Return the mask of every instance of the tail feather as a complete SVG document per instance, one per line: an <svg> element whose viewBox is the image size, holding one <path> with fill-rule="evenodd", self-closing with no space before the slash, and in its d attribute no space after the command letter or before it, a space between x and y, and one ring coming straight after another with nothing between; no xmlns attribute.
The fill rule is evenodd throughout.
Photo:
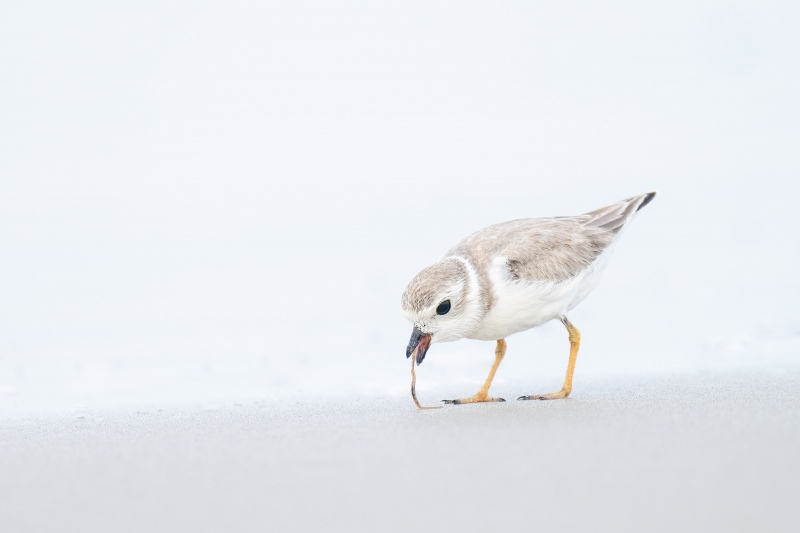
<svg viewBox="0 0 800 533"><path fill-rule="evenodd" d="M645 194L639 195L593 211L584 214L585 220L583 225L601 228L616 234L624 227L626 223L632 219L636 212L649 203L656 196L656 192L650 192Z"/></svg>

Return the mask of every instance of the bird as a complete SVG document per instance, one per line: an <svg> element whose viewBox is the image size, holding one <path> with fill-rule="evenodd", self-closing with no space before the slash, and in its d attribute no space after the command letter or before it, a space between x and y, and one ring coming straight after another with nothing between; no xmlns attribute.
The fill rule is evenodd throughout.
<svg viewBox="0 0 800 533"><path fill-rule="evenodd" d="M657 193L653 191L626 199L581 215L558 217L517 219L489 226L466 237L452 248L437 262L423 269L410 281L401 298L403 315L413 326L405 357L413 357L417 365L421 364L432 344L459 340L463 338L496 341L495 360L481 389L470 397L442 401L446 404L465 404L487 402L505 402L503 398L489 397L489 388L508 348L505 338L557 319L566 327L570 348L566 375L561 390L551 393L519 396L518 400L549 400L566 398L571 394L574 371L581 338L580 332L566 316L596 288L616 241L640 210L651 202Z"/></svg>

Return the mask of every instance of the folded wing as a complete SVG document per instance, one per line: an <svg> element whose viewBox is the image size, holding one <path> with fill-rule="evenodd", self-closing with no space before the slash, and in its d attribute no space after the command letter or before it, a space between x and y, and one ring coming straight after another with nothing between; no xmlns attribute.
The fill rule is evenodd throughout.
<svg viewBox="0 0 800 533"><path fill-rule="evenodd" d="M579 216L515 220L488 227L466 238L447 254L468 257L475 265L482 264L486 265L499 259L506 261L508 273L512 278L522 281L562 281L572 278L590 265L611 244L618 233L633 217L638 210L651 201L656 194L652 192L615 203Z"/></svg>

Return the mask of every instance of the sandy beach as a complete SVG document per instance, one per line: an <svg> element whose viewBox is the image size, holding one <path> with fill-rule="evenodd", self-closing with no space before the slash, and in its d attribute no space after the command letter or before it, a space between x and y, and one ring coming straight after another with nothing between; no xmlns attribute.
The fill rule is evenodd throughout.
<svg viewBox="0 0 800 533"><path fill-rule="evenodd" d="M507 531L554 529L592 531L795 531L800 517L800 373L797 369L778 372L706 373L662 379L586 382L569 400L457 406L426 412L415 411L409 398L322 402L264 402L207 409L158 410L134 412L88 412L50 417L7 420L0 431L0 521L8 532L195 531Z"/></svg>
<svg viewBox="0 0 800 533"><path fill-rule="evenodd" d="M26 2L0 4L0 533L403 532L800 532L800 236L797 204L800 197L800 4L796 2L386 2L297 0L289 2ZM412 329L399 303L408 281L466 236L487 226L516 219L578 215L654 189L659 194L624 232L598 288L567 317L582 332L572 397L552 402L517 402L518 396L559 390L570 353L567 333L559 320L507 337L508 351L489 391L509 401L418 412L410 399L407 348ZM417 393L426 406L476 393L494 361L495 339L434 343L418 371Z"/></svg>

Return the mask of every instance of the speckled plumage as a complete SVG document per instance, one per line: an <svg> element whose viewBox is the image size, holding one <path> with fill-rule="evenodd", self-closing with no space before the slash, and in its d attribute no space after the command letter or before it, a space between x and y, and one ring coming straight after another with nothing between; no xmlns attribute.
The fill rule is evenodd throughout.
<svg viewBox="0 0 800 533"><path fill-rule="evenodd" d="M467 275L466 268L462 261L448 260L443 260L423 269L412 281L402 296L401 304L403 308L423 309L439 302L435 301L442 287L449 287L457 288L462 285Z"/></svg>

